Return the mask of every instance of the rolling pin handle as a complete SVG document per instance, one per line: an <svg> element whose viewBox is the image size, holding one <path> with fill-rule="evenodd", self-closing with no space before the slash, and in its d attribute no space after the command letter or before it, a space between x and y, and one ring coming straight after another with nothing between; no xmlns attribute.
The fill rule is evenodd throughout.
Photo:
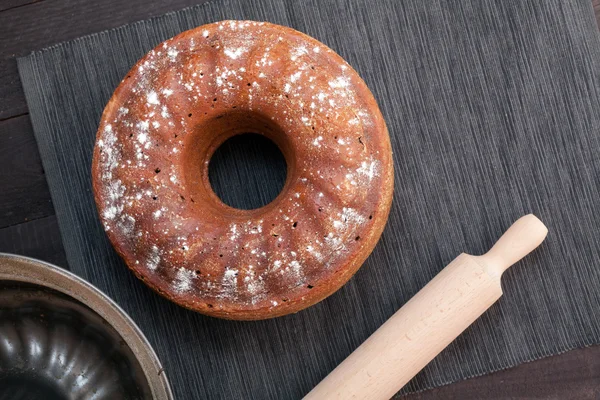
<svg viewBox="0 0 600 400"><path fill-rule="evenodd" d="M487 253L479 257L482 263L486 265L489 269L499 276L507 269L531 252L541 244L547 235L548 231L547 227L533 214L529 214L520 218L510 226L507 230Z"/></svg>

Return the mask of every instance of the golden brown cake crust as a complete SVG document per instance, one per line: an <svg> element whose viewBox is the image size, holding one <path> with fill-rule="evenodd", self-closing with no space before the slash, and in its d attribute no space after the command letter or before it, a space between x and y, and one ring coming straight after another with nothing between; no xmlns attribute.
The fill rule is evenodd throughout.
<svg viewBox="0 0 600 400"><path fill-rule="evenodd" d="M153 289L176 303L208 315L233 319L264 319L299 311L331 295L353 275L373 249L382 232L390 209L393 189L393 171L390 142L385 123L372 94L354 70L334 52L315 39L287 27L252 21L222 21L187 31L157 46L139 61L120 84L104 110L96 140L92 170L95 197L100 217L112 244L135 274ZM212 192L208 179L208 163L213 153L225 139L247 131L266 135L280 147L288 163L288 176L283 191L271 204L255 210L237 210L226 205Z"/></svg>

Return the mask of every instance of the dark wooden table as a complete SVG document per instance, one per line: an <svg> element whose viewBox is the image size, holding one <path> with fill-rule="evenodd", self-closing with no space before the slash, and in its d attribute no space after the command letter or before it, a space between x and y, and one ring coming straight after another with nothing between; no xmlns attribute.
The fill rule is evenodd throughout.
<svg viewBox="0 0 600 400"><path fill-rule="evenodd" d="M178 0L162 1L128 0L0 0L0 251L31 256L68 268L53 206L33 134L26 103L18 74L15 58L46 46L195 4L207 0ZM600 399L600 345L576 350L484 376L463 381L455 384L406 397L412 399ZM600 0L593 0L596 17L600 22Z"/></svg>

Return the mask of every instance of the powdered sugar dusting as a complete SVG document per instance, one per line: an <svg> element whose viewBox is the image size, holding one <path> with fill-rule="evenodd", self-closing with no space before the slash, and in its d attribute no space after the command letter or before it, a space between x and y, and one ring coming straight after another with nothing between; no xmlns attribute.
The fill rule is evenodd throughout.
<svg viewBox="0 0 600 400"><path fill-rule="evenodd" d="M240 233L236 224L231 224L230 227L230 233L229 240L233 242L234 241L235 241L239 238L240 234Z"/></svg>
<svg viewBox="0 0 600 400"><path fill-rule="evenodd" d="M156 245L153 245L148 256L146 264L147 268L153 271L157 268L160 262L160 251Z"/></svg>
<svg viewBox="0 0 600 400"><path fill-rule="evenodd" d="M107 124L104 129L101 137L98 141L98 146L102 152L102 175L103 179L109 181L112 177L112 172L116 167L120 159L120 150L117 144L117 137L115 132L114 132L111 124Z"/></svg>
<svg viewBox="0 0 600 400"><path fill-rule="evenodd" d="M175 48L172 47L168 49L167 54L171 62L177 61L176 60L179 53Z"/></svg>
<svg viewBox="0 0 600 400"><path fill-rule="evenodd" d="M172 278L170 290L216 306L238 302L259 307L284 305L288 299L319 284L317 277L326 268L338 267L354 250L362 231L368 227L373 201L367 201L384 169L376 154L379 148L370 131L375 120L356 93L353 71L345 66L323 68L322 59L332 51L322 45L277 33L269 43L255 42L262 36L253 29L270 29L268 24L229 21L204 27L194 35L168 41L151 52L138 64L128 102L115 109L108 117L97 143L100 153L99 165L102 182L101 215L107 230L118 231L135 245L138 268ZM197 123L203 112L218 114L236 107L243 112L269 110L268 117L285 132L294 132L290 142L312 156L310 163L298 160L298 181L290 181L288 192L270 212L261 212L251 217L230 219L229 225L222 226L208 218L200 220L190 209L193 199L185 186L188 182L178 163L186 154L189 135L197 131Z"/></svg>
<svg viewBox="0 0 600 400"><path fill-rule="evenodd" d="M356 171L358 175L366 178L370 182L374 178L379 175L380 162L372 158L370 162L362 161L360 166Z"/></svg>
<svg viewBox="0 0 600 400"><path fill-rule="evenodd" d="M187 269L181 266L177 271L175 279L173 283L173 288L176 292L181 293L186 292L190 290L192 286L193 280L195 276L194 272Z"/></svg>
<svg viewBox="0 0 600 400"><path fill-rule="evenodd" d="M307 250L311 256L312 255L318 262L322 262L324 261L324 257L322 253L317 250L312 245L308 245L310 246L307 246Z"/></svg>
<svg viewBox="0 0 600 400"><path fill-rule="evenodd" d="M350 84L348 78L341 76L333 80L329 81L329 85L330 87L335 89L342 88L347 88Z"/></svg>
<svg viewBox="0 0 600 400"><path fill-rule="evenodd" d="M243 53L247 51L245 48L236 48L234 49L228 48L224 50L225 55L226 55L230 58L235 59L239 58Z"/></svg>
<svg viewBox="0 0 600 400"><path fill-rule="evenodd" d="M101 157L100 166L102 179L105 183L104 190L104 208L101 214L104 219L110 221L119 219L124 208L124 204L123 199L126 189L123 183L120 179L113 179L113 172L119 165L121 158L121 152L120 147L117 143L117 136L111 124L107 124L102 132L101 138L98 141L98 146L101 151ZM105 224L106 230L110 230L110 224Z"/></svg>
<svg viewBox="0 0 600 400"><path fill-rule="evenodd" d="M220 298L234 298L237 296L238 286L238 276L239 270L227 267L226 267L221 283L221 289Z"/></svg>
<svg viewBox="0 0 600 400"><path fill-rule="evenodd" d="M154 91L149 91L147 95L147 100L149 104L156 105L160 104L159 102L157 93Z"/></svg>
<svg viewBox="0 0 600 400"><path fill-rule="evenodd" d="M347 207L343 207L341 215L342 219L346 225L346 226L354 224L361 224L365 222L366 220L367 219L356 210L352 208Z"/></svg>

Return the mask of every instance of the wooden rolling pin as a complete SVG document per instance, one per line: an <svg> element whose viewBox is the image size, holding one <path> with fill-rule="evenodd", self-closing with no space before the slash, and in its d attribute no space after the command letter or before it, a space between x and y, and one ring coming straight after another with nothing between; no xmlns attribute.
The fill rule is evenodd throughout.
<svg viewBox="0 0 600 400"><path fill-rule="evenodd" d="M304 398L308 400L319 399L389 399L397 392L460 334L502 296L500 279L503 272L541 244L547 233L547 228L536 216L529 214L517 220L485 255L479 256L461 254L447 266L431 281L399 310Z"/></svg>

